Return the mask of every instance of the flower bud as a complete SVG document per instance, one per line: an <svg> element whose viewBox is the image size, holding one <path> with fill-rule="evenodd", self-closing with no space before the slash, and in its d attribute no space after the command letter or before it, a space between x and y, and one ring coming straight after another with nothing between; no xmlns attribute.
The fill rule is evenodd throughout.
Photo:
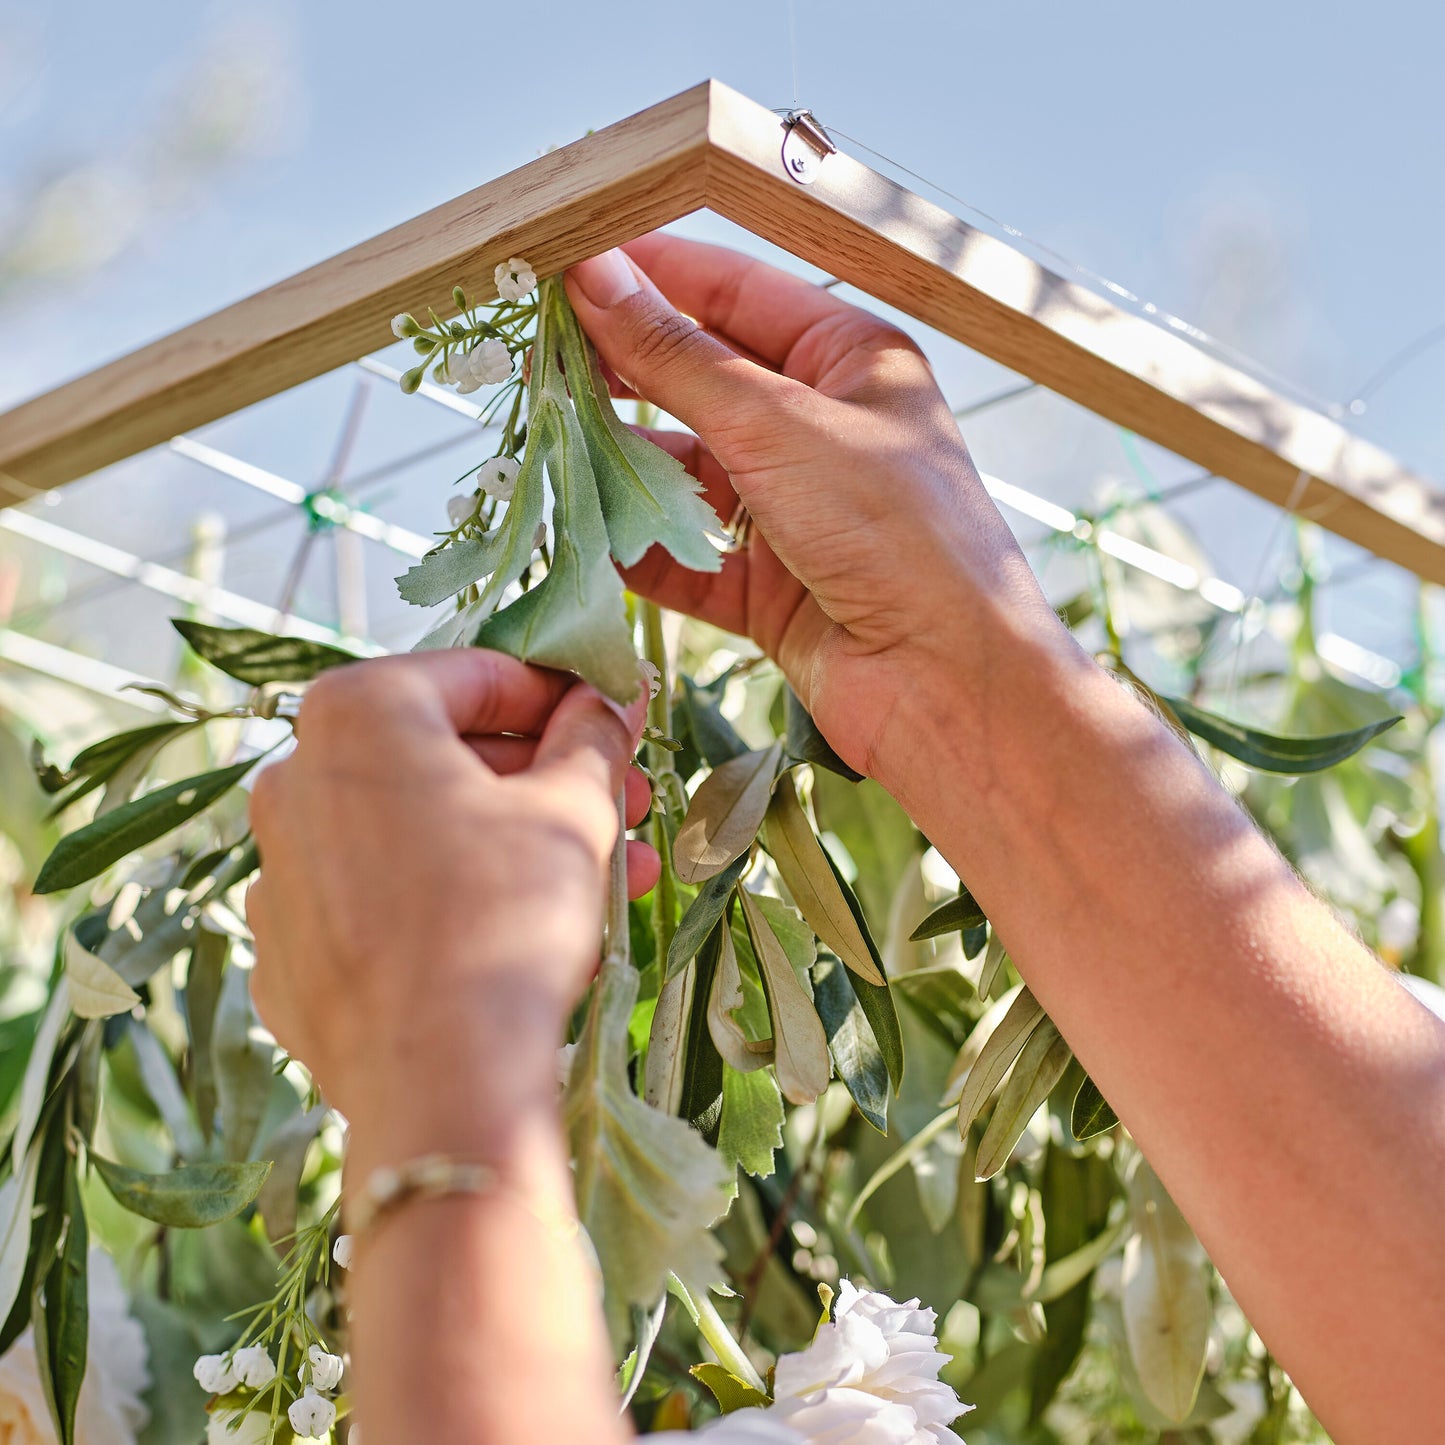
<svg viewBox="0 0 1445 1445"><path fill-rule="evenodd" d="M333 1246L332 1257L337 1266L347 1271L351 1268L354 1255L354 1240L352 1235L342 1234L337 1237Z"/></svg>
<svg viewBox="0 0 1445 1445"><path fill-rule="evenodd" d="M405 372L400 379L400 388L406 395L414 394L422 382L427 363L423 363Z"/></svg>
<svg viewBox="0 0 1445 1445"><path fill-rule="evenodd" d="M499 264L494 271L494 279L500 299L507 301L517 301L535 289L538 283L536 273L524 259L513 257L503 264Z"/></svg>
<svg viewBox="0 0 1445 1445"><path fill-rule="evenodd" d="M193 1367L193 1376L204 1391L217 1395L227 1393L235 1388L238 1381L230 1361L222 1353L199 1356Z"/></svg>
<svg viewBox="0 0 1445 1445"><path fill-rule="evenodd" d="M266 1349L259 1345L253 1345L236 1351L232 1359L232 1368L239 1382L253 1389L260 1389L271 1383L276 1374L276 1366Z"/></svg>
<svg viewBox="0 0 1445 1445"><path fill-rule="evenodd" d="M454 303L460 311L465 311L469 308L465 293L459 285L453 288L452 296Z"/></svg>
<svg viewBox="0 0 1445 1445"><path fill-rule="evenodd" d="M413 348L416 353L423 356L430 356L436 347L437 343L429 337L422 336L413 340Z"/></svg>
<svg viewBox="0 0 1445 1445"><path fill-rule="evenodd" d="M405 312L392 317L391 328L394 336L399 339L406 339L418 336L422 329L413 317Z"/></svg>
<svg viewBox="0 0 1445 1445"><path fill-rule="evenodd" d="M309 1386L301 1396L288 1407L288 1418L298 1437L315 1440L328 1434L335 1422L336 1409L334 1404L319 1394Z"/></svg>
<svg viewBox="0 0 1445 1445"><path fill-rule="evenodd" d="M311 1383L314 1388L321 1391L328 1391L334 1389L341 1379L344 1372L344 1362L341 1357L327 1352L319 1345L313 1344L308 1348L307 1357L310 1367Z"/></svg>

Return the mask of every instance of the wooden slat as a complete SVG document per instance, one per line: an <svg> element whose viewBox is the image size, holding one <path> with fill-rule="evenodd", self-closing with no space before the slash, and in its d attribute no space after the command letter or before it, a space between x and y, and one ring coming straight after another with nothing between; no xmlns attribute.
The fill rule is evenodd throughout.
<svg viewBox="0 0 1445 1445"><path fill-rule="evenodd" d="M482 300L495 297L492 268L512 255L524 256L544 275L694 211L702 205L710 85L704 84L561 149L0 416L0 505L9 504L88 473L378 350L390 342L389 319L399 311L451 310L450 293L457 283Z"/></svg>
<svg viewBox="0 0 1445 1445"><path fill-rule="evenodd" d="M1432 582L1445 583L1445 495L1382 450L1160 328L1065 279L842 153L826 158L813 184L801 186L783 173L778 116L719 84L713 90L707 189L710 209L1050 389L1277 504L1284 506Z"/></svg>

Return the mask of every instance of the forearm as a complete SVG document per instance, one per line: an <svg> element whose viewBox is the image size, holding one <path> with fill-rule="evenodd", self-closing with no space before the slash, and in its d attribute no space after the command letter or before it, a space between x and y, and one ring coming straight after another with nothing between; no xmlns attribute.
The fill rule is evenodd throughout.
<svg viewBox="0 0 1445 1445"><path fill-rule="evenodd" d="M1002 620L962 684L919 681L923 731L907 754L928 764L901 765L886 781L977 894L1026 979L1170 1187L1244 1307L1342 1445L1426 1438L1440 1413L1430 1371L1445 1337L1445 1255L1432 1246L1445 1187L1445 1041L1442 1030L1308 892L1196 759L1156 717L1061 636Z"/></svg>
<svg viewBox="0 0 1445 1445"><path fill-rule="evenodd" d="M500 1445L544 1439L610 1442L628 1437L618 1416L599 1304L599 1282L579 1238L557 1230L554 1222L573 1218L571 1183L557 1100L553 1040L508 1040L480 1029L465 1055L454 1052L414 1107L398 1107L352 1126L348 1163L350 1187L359 1187L374 1169L436 1152L485 1161L497 1168L501 1187L488 1192L411 1200L380 1220L358 1245L351 1284L359 1418L367 1437L379 1440L465 1440Z"/></svg>

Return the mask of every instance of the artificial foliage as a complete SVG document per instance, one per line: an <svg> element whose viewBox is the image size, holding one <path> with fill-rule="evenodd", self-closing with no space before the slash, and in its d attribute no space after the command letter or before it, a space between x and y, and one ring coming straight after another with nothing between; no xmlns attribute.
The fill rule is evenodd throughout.
<svg viewBox="0 0 1445 1445"><path fill-rule="evenodd" d="M579 1212L598 1254L622 1392L643 1432L767 1405L799 1349L833 1347L839 1288L860 1319L873 1306L846 1281L865 1282L936 1312L943 1382L976 1408L953 1427L976 1441L1300 1441L1316 1428L1212 1271L1187 1224L1013 967L1004 938L889 797L838 760L775 668L749 647L628 595L618 571L659 545L689 567L714 571L731 545L681 465L621 422L563 289L514 259L498 269L500 301L393 323L421 358L402 381L489 390L483 414L500 444L465 476L434 550L397 582L408 602L439 608L420 646L487 646L579 674L618 700L636 695L645 657L656 687L641 757L655 794L646 830L662 858L662 878L646 900L611 899L600 973L574 1018L562 1105L574 1157ZM219 1429L249 1440L323 1436L348 1428L346 1241L339 1233L340 1128L298 1061L281 1058L252 1009L243 892L258 865L245 820L245 784L281 746L307 682L352 657L338 647L180 618L175 626L213 676L195 693L156 688L172 716L95 742L64 762L38 748L23 778L12 733L0 734L15 898L4 921L12 956L48 949L33 920L54 929L49 975L7 964L0 1010L0 1354L27 1335L56 1438L72 1445L88 1363L107 1343L87 1326L94 1244L120 1263L149 1346L145 1445L188 1445ZM1423 676L1401 694L1406 713L1330 674L1313 647L1310 571L1276 611L1292 623L1286 670L1236 679L1232 701L1280 730L1243 726L1206 707L1216 639L1190 622L1157 626L1146 650L1121 629L1130 583L1101 557L1095 583L1068 614L1108 664L1205 749L1295 863L1393 959L1430 974L1441 966L1439 827L1426 737L1438 720ZM1170 688L1151 692L1125 662L1167 658ZM1415 907L1413 930L1378 936L1376 918ZM259 725L283 736L260 751L245 741Z"/></svg>

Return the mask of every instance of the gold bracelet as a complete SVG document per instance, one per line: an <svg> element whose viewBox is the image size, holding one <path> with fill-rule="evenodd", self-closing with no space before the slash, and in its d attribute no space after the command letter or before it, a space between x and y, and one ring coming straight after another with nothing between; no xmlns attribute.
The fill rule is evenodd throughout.
<svg viewBox="0 0 1445 1445"><path fill-rule="evenodd" d="M462 1194L494 1194L509 1199L536 1219L557 1242L575 1239L580 1227L576 1218L561 1211L551 1214L541 1211L519 1191L504 1184L495 1168L487 1163L441 1154L428 1154L394 1166L382 1166L374 1170L347 1209L349 1232L356 1236L367 1234L378 1222L411 1200Z"/></svg>

